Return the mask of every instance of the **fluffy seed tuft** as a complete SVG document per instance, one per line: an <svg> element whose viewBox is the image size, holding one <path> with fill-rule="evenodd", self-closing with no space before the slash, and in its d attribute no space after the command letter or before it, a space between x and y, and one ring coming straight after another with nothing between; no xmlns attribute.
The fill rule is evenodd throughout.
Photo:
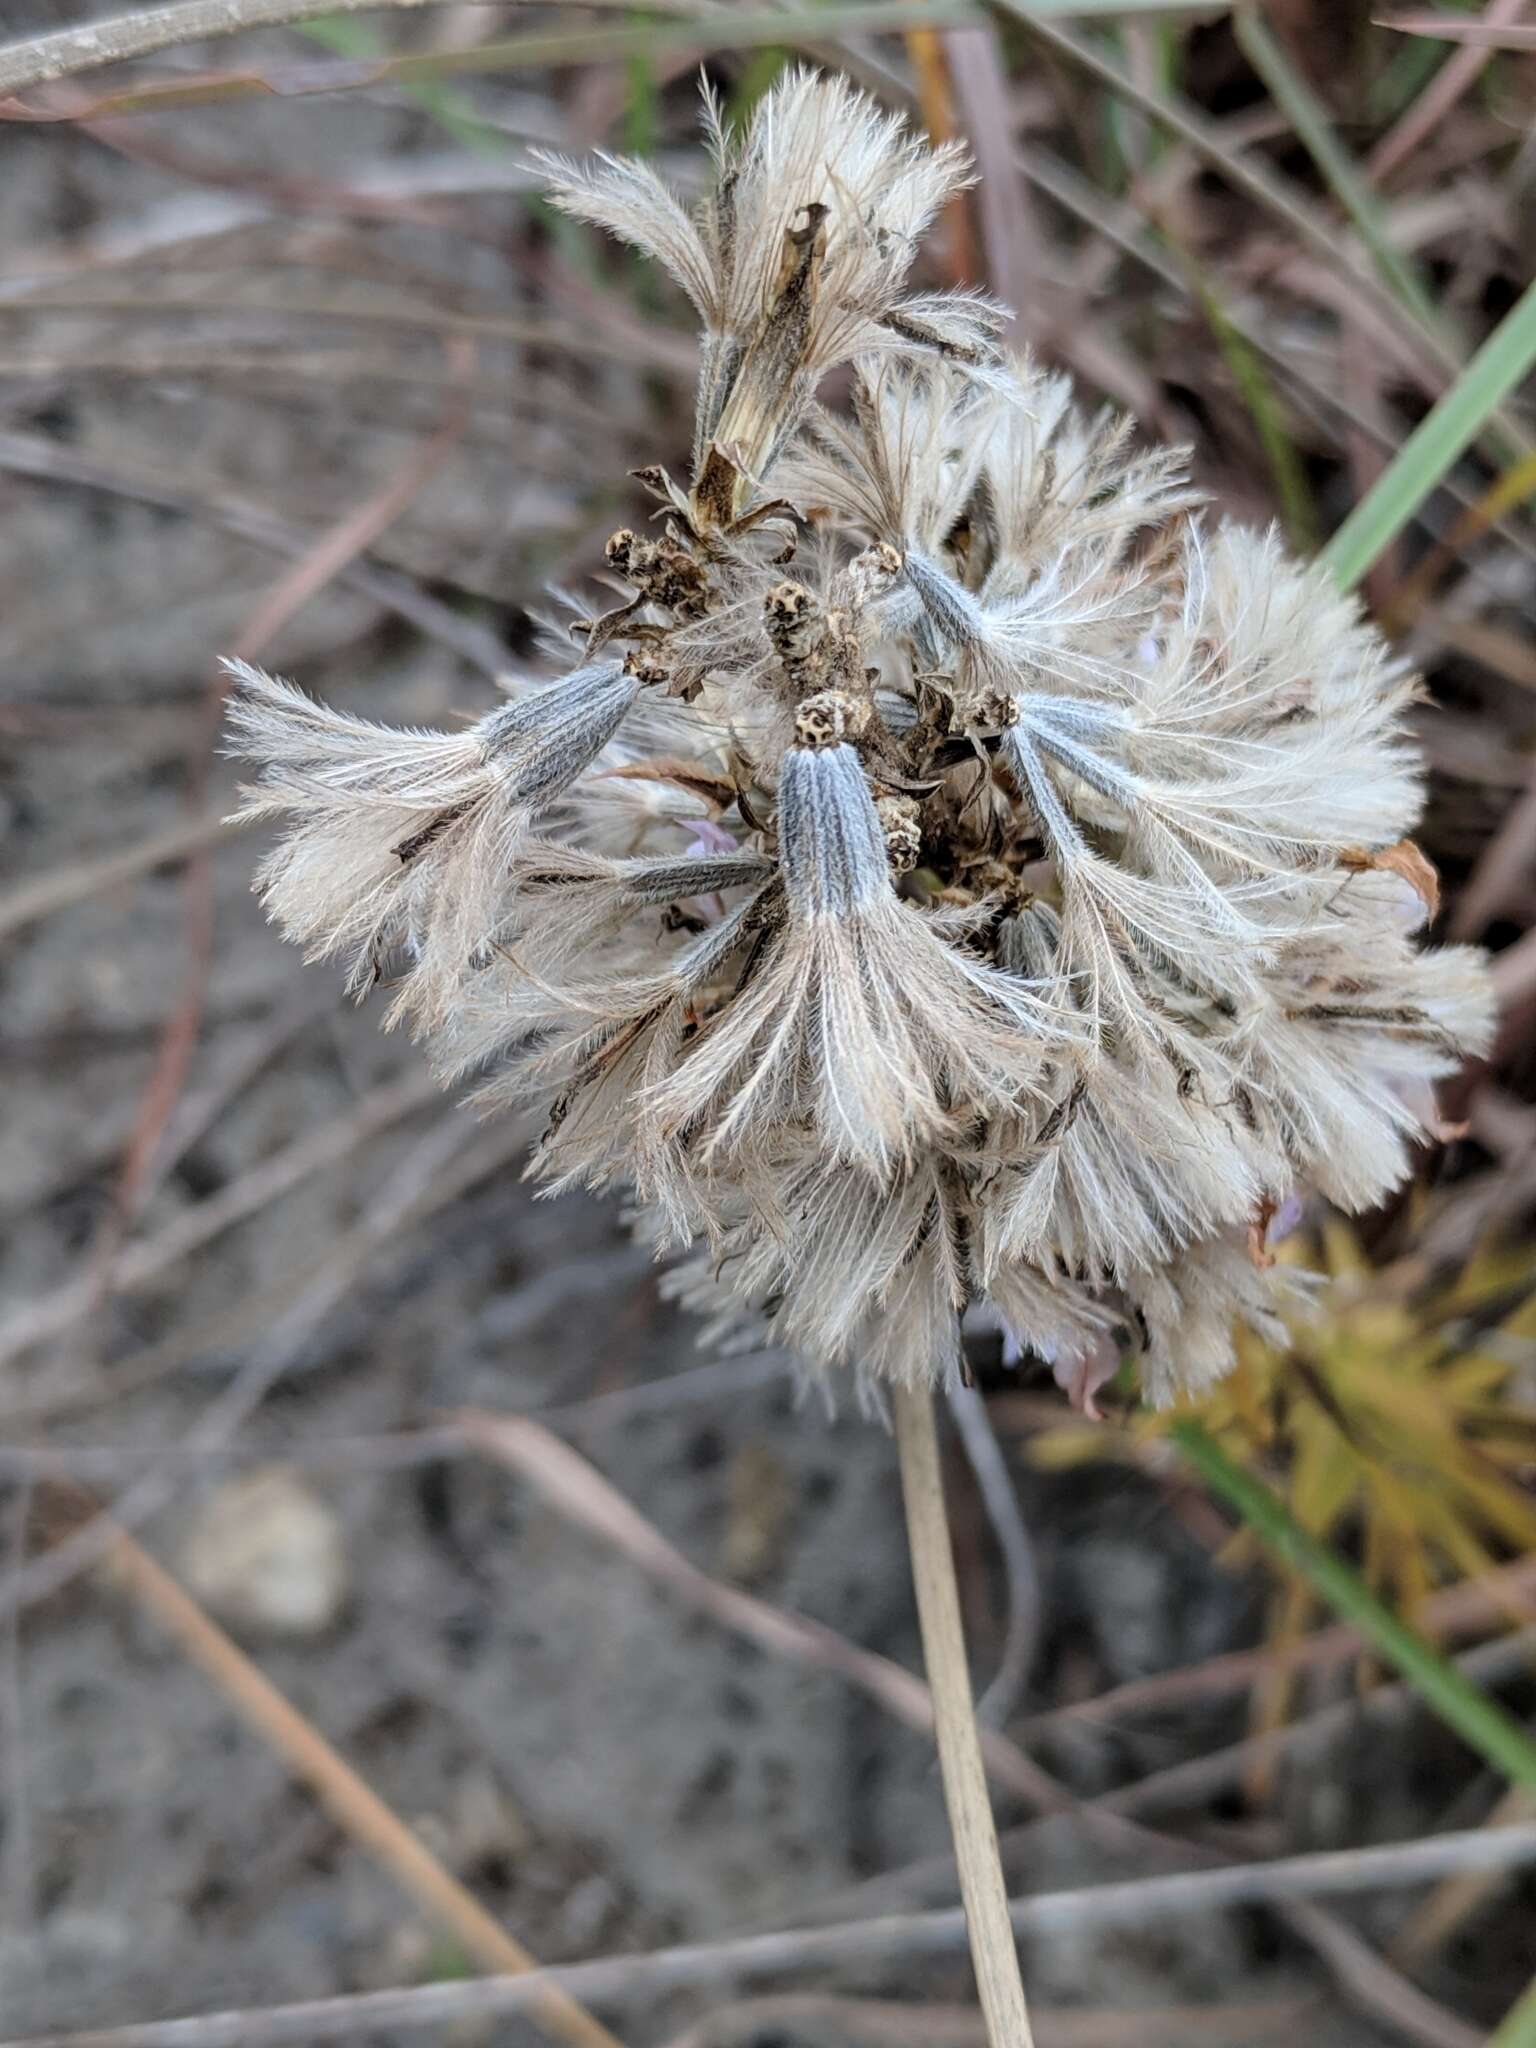
<svg viewBox="0 0 1536 2048"><path fill-rule="evenodd" d="M724 1343L785 1342L813 1366L914 1382L959 1370L961 1318L980 1308L1090 1412L1129 1348L1152 1400L1208 1385L1230 1365L1235 1322L1275 1338L1304 1285L1267 1252L1269 1219L1307 1190L1358 1210L1401 1183L1414 1146L1440 1133L1433 1086L1489 1042L1492 1004L1480 955L1418 948L1436 885L1411 840L1423 779L1404 724L1414 681L1322 569L1287 559L1274 536L1202 519L1178 451L1139 448L1129 422L1080 414L1065 380L998 355L998 310L971 294L914 293L907 282L925 225L968 175L957 150L931 150L841 81L798 70L781 80L735 137L706 103L714 183L689 211L640 163L550 164L556 203L655 256L692 299L704 331L691 477L639 473L662 507L657 529L615 531L605 561L633 595L587 627L587 660L457 732L396 731L317 705L289 685L233 664L233 748L259 765L241 814L283 826L256 879L275 920L314 955L342 955L359 992L385 976L445 1078L471 1077L485 1106L540 1109L536 1175L631 1192L648 1241L687 1252L675 1282ZM847 409L822 405L822 379L851 365Z"/></svg>

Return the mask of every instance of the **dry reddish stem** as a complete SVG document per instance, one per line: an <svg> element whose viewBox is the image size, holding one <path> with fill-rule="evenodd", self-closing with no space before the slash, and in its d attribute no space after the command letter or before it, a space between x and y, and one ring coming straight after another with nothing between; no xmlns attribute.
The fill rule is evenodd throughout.
<svg viewBox="0 0 1536 2048"><path fill-rule="evenodd" d="M481 1905L154 1558L125 1534L118 1534L108 1558L109 1568L134 1599L162 1625L182 1650L224 1694L241 1718L279 1755L294 1775L310 1785L344 1831L373 1854L425 1911L455 1939L481 1968L497 1974L522 1974L539 1969L538 1961ZM549 2034L579 2048L622 2048L614 2036L568 1994L552 1985L541 1991L533 2015Z"/></svg>

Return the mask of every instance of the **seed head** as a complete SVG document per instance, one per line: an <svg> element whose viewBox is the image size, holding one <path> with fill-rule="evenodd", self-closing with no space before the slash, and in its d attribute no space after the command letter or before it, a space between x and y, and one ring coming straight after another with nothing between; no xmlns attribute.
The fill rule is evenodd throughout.
<svg viewBox="0 0 1536 2048"><path fill-rule="evenodd" d="M394 731L333 711L237 663L231 709L237 750L261 764L243 815L285 821L256 878L277 921L315 955L342 954L359 991L398 964L394 1009L486 1106L538 1107L544 1127L531 1169L549 1182L628 1188L649 1241L685 1254L674 1284L726 1342L783 1341L814 1366L915 1381L957 1370L963 1314L983 1306L1088 1409L1129 1345L1151 1399L1207 1384L1230 1365L1235 1319L1276 1338L1297 1278L1266 1253L1270 1218L1302 1188L1358 1210L1402 1181L1411 1146L1438 1131L1432 1084L1489 1041L1491 1001L1480 955L1418 950L1428 868L1406 839L1422 802L1421 767L1403 726L1414 682L1321 568L1292 562L1270 535L1203 518L1178 451L1139 448L1129 423L1081 415L1065 380L999 356L996 309L969 294L913 294L905 283L924 225L967 173L953 148L930 151L840 81L796 71L734 139L705 102L715 182L691 213L640 163L552 164L556 203L654 254L692 297L705 329L691 478L640 473L664 509L655 538L621 528L605 557L631 595L588 627L588 660L559 682L525 686L465 733ZM825 409L817 386L833 364L852 363L849 408Z"/></svg>

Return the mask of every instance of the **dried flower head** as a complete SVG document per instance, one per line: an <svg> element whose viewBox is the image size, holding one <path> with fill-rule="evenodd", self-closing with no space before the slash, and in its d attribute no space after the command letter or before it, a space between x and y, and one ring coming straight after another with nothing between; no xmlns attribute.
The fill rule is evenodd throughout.
<svg viewBox="0 0 1536 2048"><path fill-rule="evenodd" d="M715 184L691 216L641 164L553 165L557 203L655 254L691 295L706 329L691 479L642 472L661 507L656 534L615 533L606 557L633 595L584 625L584 662L455 734L391 731L319 707L285 684L234 666L237 748L262 764L243 815L289 821L257 878L275 918L315 954L342 954L358 990L399 965L393 1013L426 1038L445 1080L471 1076L485 1106L543 1105L546 1125L530 1169L550 1183L626 1187L657 1249L689 1249L675 1282L725 1342L784 1341L811 1363L915 1382L958 1369L961 1316L982 1304L1088 1408L1128 1340L1155 1401L1227 1369L1236 1319L1278 1340L1283 1292L1299 1283L1264 1254L1265 1223L1300 1185L1357 1210L1394 1188L1434 1118L1432 1083L1488 1041L1491 1003L1479 955L1417 949L1425 870L1400 849L1421 805L1420 768L1402 725L1413 682L1322 569L1290 561L1272 536L1202 521L1177 452L1138 449L1127 422L1080 415L1065 381L998 354L993 309L969 294L909 294L905 280L922 228L965 172L953 150L928 151L839 81L799 72L773 90L737 142L706 105ZM847 413L817 403L824 371L852 362Z"/></svg>

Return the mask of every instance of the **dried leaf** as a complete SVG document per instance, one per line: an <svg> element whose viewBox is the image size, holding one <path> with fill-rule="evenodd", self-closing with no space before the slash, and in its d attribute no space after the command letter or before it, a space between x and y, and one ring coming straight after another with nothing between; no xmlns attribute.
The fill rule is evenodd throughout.
<svg viewBox="0 0 1536 2048"><path fill-rule="evenodd" d="M1267 1272L1275 1263L1275 1256L1269 1242L1269 1230L1280 1205L1274 1196L1266 1193L1259 1201L1248 1225L1247 1241L1249 1255L1255 1268Z"/></svg>
<svg viewBox="0 0 1536 2048"><path fill-rule="evenodd" d="M600 770L594 779L620 779L669 782L702 799L717 811L726 809L737 797L736 783L729 777L704 762L660 757L655 759L625 764Z"/></svg>
<svg viewBox="0 0 1536 2048"><path fill-rule="evenodd" d="M1383 870L1396 874L1410 886L1425 904L1427 917L1432 921L1438 913L1440 898L1439 876L1436 870L1415 842L1405 839L1378 851L1355 847L1341 849L1339 857L1341 865L1353 871Z"/></svg>

